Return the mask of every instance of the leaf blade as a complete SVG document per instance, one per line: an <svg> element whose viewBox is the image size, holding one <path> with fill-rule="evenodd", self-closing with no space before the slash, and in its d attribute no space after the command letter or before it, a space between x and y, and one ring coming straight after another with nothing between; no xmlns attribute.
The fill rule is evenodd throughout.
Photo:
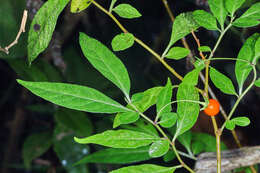
<svg viewBox="0 0 260 173"><path fill-rule="evenodd" d="M121 4L117 6L112 10L117 13L120 17L130 19L137 18L142 16L139 11L129 4Z"/></svg>

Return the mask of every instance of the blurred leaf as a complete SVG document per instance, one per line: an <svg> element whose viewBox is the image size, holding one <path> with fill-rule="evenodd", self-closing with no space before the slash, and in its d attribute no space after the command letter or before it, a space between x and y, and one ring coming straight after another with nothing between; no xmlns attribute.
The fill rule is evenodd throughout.
<svg viewBox="0 0 260 173"><path fill-rule="evenodd" d="M211 52L211 48L207 46L202 46L198 48L199 51L204 52Z"/></svg>
<svg viewBox="0 0 260 173"><path fill-rule="evenodd" d="M191 31L195 31L199 26L194 19L192 13L188 12L190 13L182 13L175 18L172 28L172 32L170 41L169 45L171 46L172 45L179 40L187 35L191 33Z"/></svg>
<svg viewBox="0 0 260 173"><path fill-rule="evenodd" d="M63 125L67 128L73 130L75 133L76 134L80 136L88 136L92 134L93 128L91 121L89 119L85 113L68 109L62 108L63 109L59 109L55 114L55 117L58 123Z"/></svg>
<svg viewBox="0 0 260 173"><path fill-rule="evenodd" d="M226 122L225 127L229 130L234 130L235 126L235 123L233 121L229 120L227 121Z"/></svg>
<svg viewBox="0 0 260 173"><path fill-rule="evenodd" d="M164 113L162 114L159 122L157 123L159 124L163 127L165 128L169 128L176 124L177 119L178 115L177 114L172 112L167 112L169 113Z"/></svg>
<svg viewBox="0 0 260 173"><path fill-rule="evenodd" d="M118 113L115 117L113 125L113 128L115 128L121 125L122 124L129 124L135 122L140 118L139 113L135 112L124 112L122 113Z"/></svg>
<svg viewBox="0 0 260 173"><path fill-rule="evenodd" d="M119 51L124 50L130 47L134 44L134 35L130 33L122 33L117 35L116 35L113 39L111 43L113 51Z"/></svg>
<svg viewBox="0 0 260 173"><path fill-rule="evenodd" d="M216 18L211 14L203 10L197 10L193 12L193 16L197 23L201 26L209 30L218 30Z"/></svg>
<svg viewBox="0 0 260 173"><path fill-rule="evenodd" d="M78 85L61 83L39 82L32 82L17 80L17 82L23 86L28 89L34 94L55 104L66 107L71 109L85 111L89 112L106 113L112 113L119 112L132 111L131 110L121 105L115 101L106 96L100 92L94 89L83 86Z"/></svg>
<svg viewBox="0 0 260 173"><path fill-rule="evenodd" d="M171 109L171 104L168 104L171 102L172 94L172 86L170 78L169 77L166 85L167 86L163 87L163 88L160 92L157 99L156 106L157 115L159 118L161 114L171 112L172 108Z"/></svg>
<svg viewBox="0 0 260 173"><path fill-rule="evenodd" d="M81 138L74 137L74 140L79 143L83 144L87 144L91 143L93 144L97 144L113 148L137 148L142 146L146 146L153 142L158 140L159 138L155 136L153 136L149 134L135 131L127 130L108 130L104 132L103 133L84 138L79 139Z"/></svg>
<svg viewBox="0 0 260 173"><path fill-rule="evenodd" d="M53 114L55 111L54 107L51 103L51 105L49 104L34 104L32 105L26 106L26 110L27 109L31 111L40 113L49 114Z"/></svg>
<svg viewBox="0 0 260 173"><path fill-rule="evenodd" d="M216 70L215 68L211 67L210 70L210 78L216 87L222 91L224 93L232 95L237 95L236 91L235 90L234 86L231 80L223 74Z"/></svg>
<svg viewBox="0 0 260 173"><path fill-rule="evenodd" d="M117 6L112 10L121 17L124 18L130 19L137 18L142 16L139 12L139 11L129 4L121 4Z"/></svg>
<svg viewBox="0 0 260 173"><path fill-rule="evenodd" d="M92 0L72 0L71 2L71 6L70 11L73 13L77 13L82 11L86 9L92 2Z"/></svg>
<svg viewBox="0 0 260 173"><path fill-rule="evenodd" d="M171 59L179 60L186 57L188 54L189 56L190 51L188 49L181 47L175 47L171 48L167 54L168 55L165 55L166 58Z"/></svg>
<svg viewBox="0 0 260 173"><path fill-rule="evenodd" d="M191 131L188 131L182 134L183 135L178 136L177 140L184 146L189 153L191 152L191 143L192 135Z"/></svg>
<svg viewBox="0 0 260 173"><path fill-rule="evenodd" d="M180 84L177 93L177 101L182 101L177 103L177 112L178 116L177 123L177 129L174 138L175 138L187 131L194 125L197 120L199 114L200 108L199 104L197 103L187 102L183 102L184 99L185 100L199 101L199 97L198 90L194 87L192 85L182 84L184 83Z"/></svg>
<svg viewBox="0 0 260 173"><path fill-rule="evenodd" d="M249 125L250 123L250 119L246 117L237 117L230 120L231 121L235 123L235 125L236 125L244 127Z"/></svg>
<svg viewBox="0 0 260 173"><path fill-rule="evenodd" d="M138 162L147 160L151 159L151 158L148 153L149 149L150 146L144 146L146 147L142 147L131 149L120 149L110 148L98 151L89 155L85 157L81 160L76 163L75 165L89 163L97 163L116 164L126 164Z"/></svg>
<svg viewBox="0 0 260 173"><path fill-rule="evenodd" d="M176 159L176 156L174 152L172 151L174 150L169 150L163 157L164 162L169 162L173 160L175 157Z"/></svg>
<svg viewBox="0 0 260 173"><path fill-rule="evenodd" d="M227 12L224 6L224 0L208 0L208 2L210 9L213 14L217 19L222 29L223 27L224 29L224 23L226 19L228 13Z"/></svg>
<svg viewBox="0 0 260 173"><path fill-rule="evenodd" d="M259 78L255 81L255 85L258 87L260 87L260 78Z"/></svg>
<svg viewBox="0 0 260 173"><path fill-rule="evenodd" d="M225 6L227 10L231 15L232 17L238 8L239 9L246 0L225 0L224 3L225 1Z"/></svg>
<svg viewBox="0 0 260 173"><path fill-rule="evenodd" d="M52 143L52 137L50 132L44 132L42 133L32 134L32 135L26 138L24 143L22 153L25 166L28 170L31 166L31 164L32 160L40 156L44 153L51 147Z"/></svg>
<svg viewBox="0 0 260 173"><path fill-rule="evenodd" d="M200 153L204 150L205 144L199 141L194 141L196 142L193 142L191 146L192 150L192 153L195 155Z"/></svg>
<svg viewBox="0 0 260 173"><path fill-rule="evenodd" d="M119 88L120 88L127 98L128 96L129 98L130 85L130 81L127 70L126 69L124 65L119 58L116 57L108 48L98 41L90 37L83 33L80 33L80 38L79 36L80 44L81 48L85 56L94 67L108 79L112 82Z"/></svg>
<svg viewBox="0 0 260 173"><path fill-rule="evenodd" d="M149 155L154 158L163 156L164 155L168 152L169 148L169 142L167 140L163 139L162 139L160 140L159 140L153 143L152 144L150 147L149 151Z"/></svg>
<svg viewBox="0 0 260 173"><path fill-rule="evenodd" d="M199 59L195 61L194 64L195 68L201 70L205 68L205 62L203 60Z"/></svg>
<svg viewBox="0 0 260 173"><path fill-rule="evenodd" d="M156 165L148 164L142 164L144 165L130 166L121 168L110 172L111 173L149 173L147 172L152 173L173 173L175 171L175 167L165 167Z"/></svg>
<svg viewBox="0 0 260 173"><path fill-rule="evenodd" d="M258 25L260 23L259 18L260 20L260 2L254 4L244 13L243 14L243 15L236 19L233 23L234 26L241 27L250 27Z"/></svg>
<svg viewBox="0 0 260 173"><path fill-rule="evenodd" d="M37 56L47 48L50 41L52 37L53 32L55 28L58 17L65 7L68 4L69 0L48 0L39 10L36 14L31 24L28 39L28 47L27 45L28 51L28 58L29 64L31 64L33 60L37 58Z"/></svg>

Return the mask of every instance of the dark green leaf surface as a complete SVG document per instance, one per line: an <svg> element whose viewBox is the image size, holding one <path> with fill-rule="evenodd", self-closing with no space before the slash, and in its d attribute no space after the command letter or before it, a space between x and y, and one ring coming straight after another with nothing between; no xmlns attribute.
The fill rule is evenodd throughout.
<svg viewBox="0 0 260 173"><path fill-rule="evenodd" d="M169 150L163 157L164 162L169 162L173 160L175 157L176 159L176 156L173 150Z"/></svg>
<svg viewBox="0 0 260 173"><path fill-rule="evenodd" d="M113 39L111 43L113 51L119 51L124 50L130 47L134 44L134 38L133 34L129 33L123 33L116 35Z"/></svg>
<svg viewBox="0 0 260 173"><path fill-rule="evenodd" d="M235 89L231 80L223 74L218 71L212 67L210 69L210 78L216 87L222 91L224 93L232 95L237 95Z"/></svg>
<svg viewBox="0 0 260 173"><path fill-rule="evenodd" d="M146 147L142 147L131 149L120 149L110 148L98 151L87 156L82 159L75 164L76 165L80 164L93 163L97 163L116 164L125 164L134 163L151 159L151 158L148 153L150 146L144 146Z"/></svg>
<svg viewBox="0 0 260 173"><path fill-rule="evenodd" d="M192 153L195 155L200 153L204 150L205 144L199 141L195 141L194 143L193 141L191 148L192 146Z"/></svg>
<svg viewBox="0 0 260 173"><path fill-rule="evenodd" d="M149 155L154 158L163 156L164 155L168 152L169 148L169 142L167 140L163 139L159 140L153 143L150 147L149 151Z"/></svg>
<svg viewBox="0 0 260 173"><path fill-rule="evenodd" d="M179 60L186 57L188 54L189 56L190 51L188 49L181 47L175 47L171 48L165 57L169 59L172 59Z"/></svg>
<svg viewBox="0 0 260 173"><path fill-rule="evenodd" d="M158 96L157 100L156 107L157 114L160 113L160 115L156 115L159 117L160 117L161 114L165 113L171 112L172 108L171 110L171 104L168 104L171 102L172 94L172 85L170 79L168 79L166 86L162 89Z"/></svg>
<svg viewBox="0 0 260 173"><path fill-rule="evenodd" d="M239 9L245 1L246 0L225 0L224 3L225 1L225 6L228 12L233 16L237 9Z"/></svg>
<svg viewBox="0 0 260 173"><path fill-rule="evenodd" d="M43 132L45 133L40 133L34 134L26 138L25 143L24 141L22 153L25 166L27 169L31 167L31 164L32 160L40 156L44 153L51 147L52 143L52 138L51 133L47 132Z"/></svg>
<svg viewBox="0 0 260 173"><path fill-rule="evenodd" d="M233 25L239 27L250 27L258 25L260 23L259 18L260 20L260 2L253 4L244 14L234 21Z"/></svg>
<svg viewBox="0 0 260 173"><path fill-rule="evenodd" d="M112 82L119 88L120 88L127 98L128 96L129 98L130 85L130 81L127 70L126 69L124 65L119 58L118 58L105 46L100 42L90 37L83 33L80 33L79 41L80 43L81 48L85 56L94 67L103 75Z"/></svg>
<svg viewBox="0 0 260 173"><path fill-rule="evenodd" d="M71 6L70 11L73 13L77 13L82 11L86 9L92 2L92 0L72 0L71 2Z"/></svg>
<svg viewBox="0 0 260 173"><path fill-rule="evenodd" d="M87 144L92 143L114 148L137 148L142 146L146 146L155 141L159 140L159 138L155 136L153 136L149 134L135 131L127 130L109 130L99 134L97 134L89 137L83 138L78 138L74 137L74 140L79 143L83 144Z"/></svg>
<svg viewBox="0 0 260 173"><path fill-rule="evenodd" d="M197 23L201 26L209 30L218 30L216 18L211 14L203 10L197 10L193 12L193 16Z"/></svg>
<svg viewBox="0 0 260 173"><path fill-rule="evenodd" d="M224 6L224 0L208 0L208 2L210 9L213 14L217 19L222 28L224 27L224 23L226 19L228 13L227 12Z"/></svg>
<svg viewBox="0 0 260 173"><path fill-rule="evenodd" d="M53 32L55 28L58 17L65 7L68 4L69 0L48 0L39 10L36 14L31 24L29 32L28 43L28 60L30 64L31 64L33 60L37 58L38 55L46 49L52 37Z"/></svg>
<svg viewBox="0 0 260 173"><path fill-rule="evenodd" d="M110 172L111 173L172 173L176 170L175 169L174 167L166 167L155 165L149 164L145 164L143 165L131 166L118 169Z"/></svg>
<svg viewBox="0 0 260 173"><path fill-rule="evenodd" d="M130 19L137 18L142 16L139 12L139 11L129 4L121 4L117 6L112 10L116 13L121 17L124 18Z"/></svg>
<svg viewBox="0 0 260 173"><path fill-rule="evenodd" d="M191 150L191 143L192 135L191 131L188 131L182 134L183 135L178 136L177 140L186 148L186 150L190 152Z"/></svg>
<svg viewBox="0 0 260 173"><path fill-rule="evenodd" d="M71 84L60 83L38 82L32 82L17 80L17 82L23 86L28 89L34 94L53 103L67 108L84 111L91 112L103 113L107 113L126 112L131 110L123 106L96 90L88 87Z"/></svg>
<svg viewBox="0 0 260 173"><path fill-rule="evenodd" d="M173 124L174 126L177 120L178 115L177 114L172 112L167 112L169 113L165 113L161 114L161 117L159 122L157 123L159 124L163 127L165 128L169 128L173 126Z"/></svg>

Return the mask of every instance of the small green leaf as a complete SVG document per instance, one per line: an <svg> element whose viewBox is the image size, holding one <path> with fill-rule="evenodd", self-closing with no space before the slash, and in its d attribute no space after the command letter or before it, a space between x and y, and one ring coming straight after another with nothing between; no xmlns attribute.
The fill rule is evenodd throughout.
<svg viewBox="0 0 260 173"><path fill-rule="evenodd" d="M245 1L246 0L225 0L225 6L227 10L231 15L232 16L234 16L234 14L236 11L236 10L240 8Z"/></svg>
<svg viewBox="0 0 260 173"><path fill-rule="evenodd" d="M40 156L44 153L51 147L52 143L52 137L51 133L47 132L43 132L45 133L40 133L34 134L26 138L25 143L24 141L22 153L25 166L28 170L31 166L31 164L32 160Z"/></svg>
<svg viewBox="0 0 260 173"><path fill-rule="evenodd" d="M74 137L74 140L79 143L84 144L91 144L89 143L97 144L113 148L137 148L142 146L146 146L153 142L158 140L159 138L155 136L153 136L149 134L135 131L127 130L108 130L104 132L103 133L84 138L79 139L81 138Z"/></svg>
<svg viewBox="0 0 260 173"><path fill-rule="evenodd" d="M165 128L169 128L176 124L177 118L177 114L172 112L167 112L169 113L165 113L161 114L161 117L159 122L157 123L159 124L163 127Z"/></svg>
<svg viewBox="0 0 260 173"><path fill-rule="evenodd" d="M216 69L211 67L210 70L210 77L215 86L219 89L224 93L232 95L237 95L237 94L233 85L232 81L227 77L223 74L216 70Z"/></svg>
<svg viewBox="0 0 260 173"><path fill-rule="evenodd" d="M260 87L260 78L259 78L255 81L255 85L258 87Z"/></svg>
<svg viewBox="0 0 260 173"><path fill-rule="evenodd" d="M231 120L227 120L229 121L226 121L225 127L229 130L234 130L235 126L235 123Z"/></svg>
<svg viewBox="0 0 260 173"><path fill-rule="evenodd" d="M216 18L211 14L203 10L197 10L193 12L193 16L197 23L201 26L209 30L218 30Z"/></svg>
<svg viewBox="0 0 260 173"><path fill-rule="evenodd" d="M92 0L72 0L71 2L71 6L70 11L73 13L77 13L82 11L86 9L92 2Z"/></svg>
<svg viewBox="0 0 260 173"><path fill-rule="evenodd" d="M175 151L169 150L163 157L164 162L169 162L173 160L175 157L176 159L176 154L173 152Z"/></svg>
<svg viewBox="0 0 260 173"><path fill-rule="evenodd" d="M211 48L207 46L202 46L198 48L199 51L204 52L211 52Z"/></svg>
<svg viewBox="0 0 260 173"><path fill-rule="evenodd" d="M169 142L166 140L162 139L162 140L157 141L153 143L150 147L149 151L149 155L154 158L163 156L164 155L168 152L169 148Z"/></svg>
<svg viewBox="0 0 260 173"><path fill-rule="evenodd" d="M117 6L112 10L116 13L120 16L120 17L129 19L141 17L142 16L139 12L139 11L129 4L121 4Z"/></svg>
<svg viewBox="0 0 260 173"><path fill-rule="evenodd" d="M199 74L201 70L200 68L196 68L194 69L185 75L183 79L183 84L191 85L193 86L197 85L199 76Z"/></svg>
<svg viewBox="0 0 260 173"><path fill-rule="evenodd" d="M260 36L259 36L255 44L255 54L254 59L258 60L260 57Z"/></svg>
<svg viewBox="0 0 260 173"><path fill-rule="evenodd" d="M191 33L191 31L195 31L199 26L194 19L192 13L190 12L186 13L182 13L175 18L172 28L172 32L170 41L169 46L171 46L176 42L187 35Z"/></svg>
<svg viewBox="0 0 260 173"><path fill-rule="evenodd" d="M124 65L119 58L116 57L108 48L98 41L90 37L83 33L80 33L79 40L81 48L85 56L96 69L103 75L112 82L119 88L120 88L127 98L128 96L129 98L130 85L130 81L127 70L126 69Z"/></svg>
<svg viewBox="0 0 260 173"><path fill-rule="evenodd" d="M55 104L68 108L76 110L91 112L102 113L107 113L126 112L131 110L123 106L118 103L97 90L87 87L73 84L42 82L32 82L17 80L17 82L29 90L34 94L38 96Z"/></svg>
<svg viewBox="0 0 260 173"><path fill-rule="evenodd" d="M260 20L260 2L253 4L245 13L233 22L233 25L239 27L250 27L258 25L260 23L259 18Z"/></svg>
<svg viewBox="0 0 260 173"><path fill-rule="evenodd" d="M246 117L235 117L237 118L233 118L231 121L235 123L236 125L244 127L249 125L250 123L250 119Z"/></svg>
<svg viewBox="0 0 260 173"><path fill-rule="evenodd" d="M192 135L191 131L188 131L182 134L183 135L178 136L177 140L184 146L189 153L191 152L191 143Z"/></svg>
<svg viewBox="0 0 260 173"><path fill-rule="evenodd" d="M172 173L174 172L176 168L174 167L165 167L156 165L148 164L142 164L144 165L130 166L121 168L110 172L111 173L149 173L147 172L152 173Z"/></svg>
<svg viewBox="0 0 260 173"><path fill-rule="evenodd" d="M224 6L224 0L208 0L208 2L210 9L213 14L217 19L222 29L223 27L224 29L224 23L226 19L227 15L227 12Z"/></svg>
<svg viewBox="0 0 260 173"><path fill-rule="evenodd" d="M97 163L116 164L126 164L138 162L147 160L151 159L151 158L148 153L150 146L146 146L144 147L134 148L128 149L130 148L124 149L120 149L110 148L102 150L100 150L85 157L79 161L74 164L76 165L90 163Z"/></svg>
<svg viewBox="0 0 260 173"><path fill-rule="evenodd" d="M40 53L44 51L47 47L52 37L53 32L55 28L58 17L65 7L68 4L69 0L48 0L39 10L36 14L30 26L29 34L28 39L28 47L27 45L28 51L28 59L30 65L34 59L35 60Z"/></svg>
<svg viewBox="0 0 260 173"><path fill-rule="evenodd" d="M203 60L199 59L195 61L194 64L195 68L201 70L205 68L205 62Z"/></svg>
<svg viewBox="0 0 260 173"><path fill-rule="evenodd" d="M171 102L172 94L172 88L171 79L170 81L169 77L166 85L161 91L158 96L156 106L157 115L159 118L161 114L171 112L171 105L169 103Z"/></svg>
<svg viewBox="0 0 260 173"><path fill-rule="evenodd" d="M171 59L179 60L186 57L188 54L189 56L190 51L188 49L181 47L174 47L172 48L171 48L165 57Z"/></svg>
<svg viewBox="0 0 260 173"><path fill-rule="evenodd" d="M112 47L113 51L119 51L124 50L130 47L134 44L134 35L130 33L123 33L116 35L113 39L111 45L112 43Z"/></svg>
<svg viewBox="0 0 260 173"><path fill-rule="evenodd" d="M129 124L137 121L140 117L138 113L136 112L125 112L123 113L118 113L115 117L113 125L113 128L115 128L121 125L122 124Z"/></svg>
<svg viewBox="0 0 260 173"><path fill-rule="evenodd" d="M205 144L203 144L203 143L199 141L194 141L196 142L193 142L191 146L192 150L192 153L195 155L200 153L204 150Z"/></svg>

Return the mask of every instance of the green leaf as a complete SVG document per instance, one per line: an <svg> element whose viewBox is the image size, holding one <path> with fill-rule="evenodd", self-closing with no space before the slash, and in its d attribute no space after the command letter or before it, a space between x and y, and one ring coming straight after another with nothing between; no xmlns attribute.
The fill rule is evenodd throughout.
<svg viewBox="0 0 260 173"><path fill-rule="evenodd" d="M191 131L188 131L182 134L183 135L178 136L177 140L184 146L189 153L191 152L191 143L192 135Z"/></svg>
<svg viewBox="0 0 260 173"><path fill-rule="evenodd" d="M204 52L211 52L211 48L207 46L202 46L198 48L199 51Z"/></svg>
<svg viewBox="0 0 260 173"><path fill-rule="evenodd" d="M171 48L165 57L171 59L179 60L186 57L188 54L189 56L190 51L188 49L181 47L174 47L172 48Z"/></svg>
<svg viewBox="0 0 260 173"><path fill-rule="evenodd" d="M227 12L224 6L224 0L208 0L208 2L210 9L213 14L217 19L222 29L223 27L224 29L224 23L226 19L227 15Z"/></svg>
<svg viewBox="0 0 260 173"><path fill-rule="evenodd" d="M170 41L169 46L171 46L176 42L187 35L191 33L191 31L195 31L199 26L194 19L192 13L190 12L186 13L182 13L175 18L172 28L172 32Z"/></svg>
<svg viewBox="0 0 260 173"><path fill-rule="evenodd" d="M142 164L144 165L130 166L121 168L110 172L111 173L149 173L147 172L152 173L172 173L174 172L176 168L174 167L165 167L156 165L148 164Z"/></svg>
<svg viewBox="0 0 260 173"><path fill-rule="evenodd" d="M193 16L196 22L201 26L209 30L219 30L217 26L217 22L215 17L211 14L203 10L197 10L193 12Z"/></svg>
<svg viewBox="0 0 260 173"><path fill-rule="evenodd" d="M81 48L85 56L94 67L103 75L112 82L119 88L120 88L127 98L128 96L129 98L130 85L130 81L127 70L126 69L124 65L108 48L98 41L90 37L83 33L80 33L79 40Z"/></svg>
<svg viewBox="0 0 260 173"><path fill-rule="evenodd" d="M17 80L17 82L29 90L34 94L38 96L55 104L68 108L76 110L91 112L102 113L111 113L131 111L131 110L123 106L96 90L88 87L78 85L61 83L38 82L32 82Z"/></svg>
<svg viewBox="0 0 260 173"><path fill-rule="evenodd" d="M201 70L205 68L205 62L203 60L199 59L195 61L194 64L195 68Z"/></svg>
<svg viewBox="0 0 260 173"><path fill-rule="evenodd" d="M125 164L134 163L151 159L151 158L148 153L150 146L144 146L146 147L142 147L130 149L129 148L125 149L120 149L110 148L98 151L89 155L88 155L76 163L74 164L76 165L90 163L97 163L116 164Z"/></svg>
<svg viewBox="0 0 260 173"><path fill-rule="evenodd" d="M231 15L232 16L234 16L234 14L236 11L236 10L240 8L245 1L246 0L225 0L225 6L227 10Z"/></svg>
<svg viewBox="0 0 260 173"><path fill-rule="evenodd" d="M260 36L259 36L255 44L255 54L254 59L258 60L260 57Z"/></svg>
<svg viewBox="0 0 260 173"><path fill-rule="evenodd" d="M142 16L139 12L139 11L129 4L121 4L117 6L112 10L121 17L124 18L130 19L137 18Z"/></svg>
<svg viewBox="0 0 260 173"><path fill-rule="evenodd" d="M112 47L113 51L119 51L124 50L130 47L134 44L134 35L130 33L123 33L116 35L113 39L111 45L112 43Z"/></svg>
<svg viewBox="0 0 260 173"><path fill-rule="evenodd" d="M92 131L93 131L93 127L91 122L85 113L68 109L59 109L55 114L55 118L57 122L63 125L69 129L73 130L75 133L76 134L82 136L87 136L91 135Z"/></svg>
<svg viewBox="0 0 260 173"><path fill-rule="evenodd" d="M192 150L192 153L195 155L200 153L204 150L205 144L203 144L203 143L199 141L194 141L196 142L193 142L191 146Z"/></svg>
<svg viewBox="0 0 260 173"><path fill-rule="evenodd" d="M150 147L149 151L149 155L154 158L163 156L164 155L168 152L169 148L169 142L167 140L163 139L159 140L153 143Z"/></svg>
<svg viewBox="0 0 260 173"><path fill-rule="evenodd" d="M70 11L73 13L77 13L82 11L86 9L92 2L92 0L72 0L71 2L71 6Z"/></svg>
<svg viewBox="0 0 260 173"><path fill-rule="evenodd" d="M255 56L255 47L257 39L260 37L260 33L256 33L249 37L243 45L243 46L240 50L237 59L248 61L248 64L247 62L240 61L236 61L235 68L235 73L239 88L239 93L241 94L242 92L244 83L252 69L251 65L249 63L250 62L254 63L256 61Z"/></svg>
<svg viewBox="0 0 260 173"><path fill-rule="evenodd" d="M188 85L183 83L181 85L180 83L177 93L177 101L182 101L177 103L177 112L178 116L177 123L177 129L174 137L175 139L180 135L187 131L194 125L197 120L199 114L200 108L200 107L198 103L187 102L183 102L186 100L199 101L199 97L198 90L194 87L192 85Z"/></svg>
<svg viewBox="0 0 260 173"><path fill-rule="evenodd" d="M165 113L161 114L161 117L159 122L157 123L159 124L163 127L165 128L169 128L176 124L178 114L177 116L177 114L172 112L167 112L169 113Z"/></svg>
<svg viewBox="0 0 260 173"><path fill-rule="evenodd" d="M183 84L191 85L193 86L197 85L199 76L199 74L201 70L200 68L196 68L194 69L185 75L183 79Z"/></svg>
<svg viewBox="0 0 260 173"><path fill-rule="evenodd" d="M160 117L161 114L171 112L171 105L169 103L171 102L172 94L172 88L171 79L170 81L169 77L166 85L161 91L158 96L156 106L156 110L158 115L156 116Z"/></svg>
<svg viewBox="0 0 260 173"><path fill-rule="evenodd" d="M140 118L139 113L135 112L124 112L122 113L118 113L115 117L113 125L113 128L115 128L121 125L122 124L129 124L135 122Z"/></svg>
<svg viewBox="0 0 260 173"><path fill-rule="evenodd" d="M259 18L260 20L260 2L253 4L245 13L233 22L233 25L239 27L250 27L258 25L260 23Z"/></svg>
<svg viewBox="0 0 260 173"><path fill-rule="evenodd" d="M237 95L237 94L233 85L232 81L227 77L223 74L216 70L215 68L211 67L210 70L210 77L215 86L219 89L224 93L232 95Z"/></svg>
<svg viewBox="0 0 260 173"><path fill-rule="evenodd" d="M127 130L108 130L104 132L103 133L84 138L79 139L81 138L74 137L74 140L79 143L83 144L87 144L92 143L114 148L137 148L142 146L146 146L153 142L158 140L159 138L146 133L139 132Z"/></svg>
<svg viewBox="0 0 260 173"><path fill-rule="evenodd" d="M236 125L244 127L249 125L250 123L250 119L246 117L238 117L234 118L230 121L233 121Z"/></svg>
<svg viewBox="0 0 260 173"><path fill-rule="evenodd" d="M229 121L226 121L225 127L229 130L234 130L235 126L235 123L231 120L227 120Z"/></svg>
<svg viewBox="0 0 260 173"><path fill-rule="evenodd" d="M32 160L40 156L44 153L51 147L52 143L52 138L51 133L47 132L42 132L44 133L40 133L34 134L26 138L24 143L23 146L22 154L25 166L28 170L31 166L31 164Z"/></svg>
<svg viewBox="0 0 260 173"><path fill-rule="evenodd" d="M255 85L258 87L260 87L260 78L259 78L255 81Z"/></svg>
<svg viewBox="0 0 260 173"><path fill-rule="evenodd" d="M173 160L175 157L176 159L176 156L174 152L175 151L169 150L163 157L164 162L169 162Z"/></svg>
<svg viewBox="0 0 260 173"><path fill-rule="evenodd" d="M53 32L55 28L58 17L65 7L68 4L69 0L48 0L39 10L36 14L30 26L29 34L28 39L28 47L27 45L28 51L28 59L30 65L34 59L35 60L39 54L45 50L47 48L50 41L52 37Z"/></svg>

